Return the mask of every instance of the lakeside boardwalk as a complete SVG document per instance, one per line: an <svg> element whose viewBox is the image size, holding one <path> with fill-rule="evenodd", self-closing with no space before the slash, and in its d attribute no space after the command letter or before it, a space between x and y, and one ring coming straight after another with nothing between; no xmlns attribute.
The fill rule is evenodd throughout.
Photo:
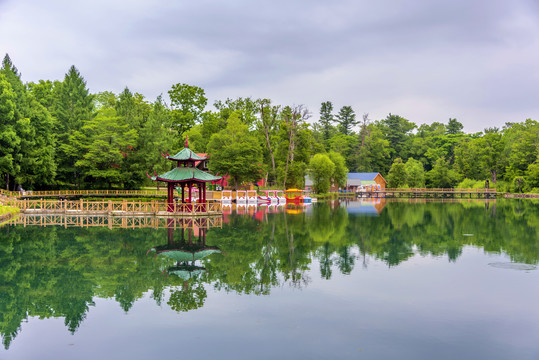
<svg viewBox="0 0 539 360"><path fill-rule="evenodd" d="M387 189L364 192L357 193L359 197L400 197L423 198L466 198L464 197L492 198L505 195L505 193L497 192L496 189L468 189L446 188L387 188Z"/></svg>
<svg viewBox="0 0 539 360"><path fill-rule="evenodd" d="M125 199L121 201L90 201L82 199L73 201L63 200L29 199L24 199L11 198L3 200L3 204L14 207L19 208L21 212L25 214L40 213L58 213L76 215L102 215L125 216L152 216L175 217L197 217L222 216L222 210L221 203L217 202L195 203L191 204L179 203L174 204L172 211L167 211L170 205L162 201L152 201L148 202L140 201L129 201Z"/></svg>

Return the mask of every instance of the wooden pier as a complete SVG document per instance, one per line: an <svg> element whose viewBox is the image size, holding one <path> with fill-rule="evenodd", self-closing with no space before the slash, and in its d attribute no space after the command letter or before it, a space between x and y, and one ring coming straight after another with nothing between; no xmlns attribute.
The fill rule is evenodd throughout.
<svg viewBox="0 0 539 360"><path fill-rule="evenodd" d="M102 215L125 216L140 216L193 217L222 216L222 210L221 203L217 202L195 203L177 203L173 204L173 208L169 211L169 204L162 201L152 201L148 202L140 201L130 201L126 200L120 201L90 201L82 199L74 201L62 200L30 199L12 199L3 200L3 204L19 208L21 212L25 214L40 213L58 213L76 215Z"/></svg>
<svg viewBox="0 0 539 360"><path fill-rule="evenodd" d="M504 195L504 193L498 192L494 189L468 189L446 188L387 188L387 189L365 192L357 192L358 197L383 197L390 198L397 197L420 198L471 198L473 197L478 198L493 198Z"/></svg>

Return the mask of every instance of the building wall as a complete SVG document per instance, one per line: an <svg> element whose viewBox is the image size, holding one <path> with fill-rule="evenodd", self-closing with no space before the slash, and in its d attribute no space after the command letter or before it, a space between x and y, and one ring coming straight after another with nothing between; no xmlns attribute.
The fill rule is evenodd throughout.
<svg viewBox="0 0 539 360"><path fill-rule="evenodd" d="M386 186L386 182L384 178L382 177L380 173L378 173L375 178L374 181L381 186L381 190L385 190Z"/></svg>

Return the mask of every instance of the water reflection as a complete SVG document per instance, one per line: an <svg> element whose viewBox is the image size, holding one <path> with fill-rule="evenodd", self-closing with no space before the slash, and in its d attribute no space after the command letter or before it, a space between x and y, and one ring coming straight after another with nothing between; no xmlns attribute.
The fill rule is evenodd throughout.
<svg viewBox="0 0 539 360"><path fill-rule="evenodd" d="M175 230L172 223L174 221L170 219L170 225L167 231L168 240L166 244L153 247L146 253L154 253L156 258L159 256L173 261L174 265L166 267L162 272L167 278L171 275L179 279L183 280L183 288L176 288L172 289L167 304L176 311L187 311L199 308L204 304L207 294L202 282L203 276L207 271L205 267L201 265L200 261L214 254L223 254L222 250L215 246L210 246L206 245L206 228L192 227L178 229L175 231L181 235L180 239L176 241L174 235Z"/></svg>
<svg viewBox="0 0 539 360"><path fill-rule="evenodd" d="M316 269L324 279L331 279L337 274L351 274L356 268L369 269L370 262L379 261L388 266L396 266L415 256L438 256L457 262L465 246L475 246L489 253L506 253L514 263L529 264L527 271L534 271L539 259L539 202L526 200L431 202L422 200L390 201L375 199L376 201L334 201L293 208L265 206L225 209L222 226L181 225L168 223L166 228L128 228L105 226L68 227L64 225L48 226L11 225L0 228L0 332L6 349L20 331L21 323L30 317L49 318L64 318L66 329L76 332L96 298L115 299L125 312L129 311L137 300L149 293L157 305L165 303L172 309L179 312L200 308L206 300L208 288L245 294L268 295L274 287L286 285L297 288L308 286Z"/></svg>

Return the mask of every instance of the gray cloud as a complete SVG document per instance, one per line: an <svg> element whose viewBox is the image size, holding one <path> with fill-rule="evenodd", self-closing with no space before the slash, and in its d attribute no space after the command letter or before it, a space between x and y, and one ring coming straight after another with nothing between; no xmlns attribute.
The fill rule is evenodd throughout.
<svg viewBox="0 0 539 360"><path fill-rule="evenodd" d="M507 121L523 121L526 117L538 118L539 107L536 103L539 49L538 5L533 1L435 1L419 0L411 2L392 0L374 2L364 1L230 1L226 2L202 1L64 1L10 0L0 2L0 51L9 53L26 82L44 79L61 79L71 64L76 64L92 91L112 90L117 92L128 86L152 99L161 93L166 93L173 83L186 82L203 87L211 100L239 96L268 97L278 103L307 105L317 118L320 102L330 99L337 106L352 105L357 113L369 112L373 119L385 117L389 112L399 114L419 123L437 121L446 122L449 117L458 117L468 131L478 131L488 126L501 126Z"/></svg>

